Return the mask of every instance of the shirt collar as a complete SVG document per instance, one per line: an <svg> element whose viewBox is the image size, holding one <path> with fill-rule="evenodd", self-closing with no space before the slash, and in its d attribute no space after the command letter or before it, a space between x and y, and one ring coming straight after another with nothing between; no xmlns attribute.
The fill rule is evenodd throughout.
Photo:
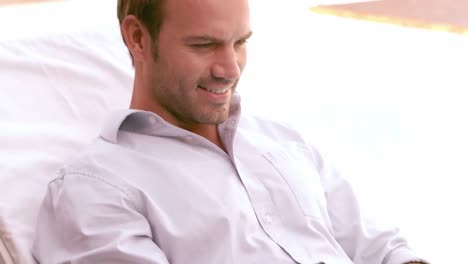
<svg viewBox="0 0 468 264"><path fill-rule="evenodd" d="M175 126L167 122L155 113L140 110L128 109L117 111L111 114L104 124L100 134L101 138L116 145L119 131L126 131L149 135L165 137L185 137L193 134L193 133ZM241 112L240 102L241 100L238 93L234 93L231 102L229 114L227 120L218 126L221 138L225 145L232 145L233 138L238 125Z"/></svg>

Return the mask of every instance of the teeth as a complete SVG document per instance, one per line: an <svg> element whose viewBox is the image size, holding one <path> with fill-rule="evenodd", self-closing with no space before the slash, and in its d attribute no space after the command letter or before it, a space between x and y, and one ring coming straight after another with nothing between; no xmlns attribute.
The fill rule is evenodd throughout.
<svg viewBox="0 0 468 264"><path fill-rule="evenodd" d="M221 88L214 89L210 89L203 87L203 88L209 92L217 94L222 94L226 93L229 89L229 87Z"/></svg>

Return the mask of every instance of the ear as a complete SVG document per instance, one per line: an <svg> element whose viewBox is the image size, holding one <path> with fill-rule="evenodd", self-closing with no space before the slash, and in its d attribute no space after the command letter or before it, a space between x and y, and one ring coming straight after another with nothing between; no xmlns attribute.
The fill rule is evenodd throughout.
<svg viewBox="0 0 468 264"><path fill-rule="evenodd" d="M145 56L145 52L148 52L151 48L151 40L149 33L143 25L139 20L139 19L132 15L130 15L125 17L121 24L121 31L126 45L129 51L132 55L134 61L144 61L146 57Z"/></svg>

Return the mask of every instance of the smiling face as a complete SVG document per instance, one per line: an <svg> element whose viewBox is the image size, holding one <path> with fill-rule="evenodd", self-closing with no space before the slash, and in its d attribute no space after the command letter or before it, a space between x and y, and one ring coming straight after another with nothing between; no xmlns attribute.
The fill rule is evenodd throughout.
<svg viewBox="0 0 468 264"><path fill-rule="evenodd" d="M247 0L171 0L165 2L165 17L158 37L153 46L154 53L145 53L147 57L141 65L141 75L137 71L136 78L141 78L142 91L146 92L147 99L144 104L139 107L156 113L170 123L190 130L190 127L204 125L215 125L221 123L227 119L231 99L246 62L246 40L251 34L249 19L249 12Z"/></svg>

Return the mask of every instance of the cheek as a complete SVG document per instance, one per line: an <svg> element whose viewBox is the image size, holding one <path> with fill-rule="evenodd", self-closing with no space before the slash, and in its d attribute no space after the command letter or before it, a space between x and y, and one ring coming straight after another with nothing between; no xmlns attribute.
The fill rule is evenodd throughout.
<svg viewBox="0 0 468 264"><path fill-rule="evenodd" d="M208 59L198 58L190 58L183 61L180 62L182 62L180 70L181 73L185 79L197 82L201 80L211 76L210 71L211 67L211 63Z"/></svg>
<svg viewBox="0 0 468 264"><path fill-rule="evenodd" d="M247 49L245 48L241 51L240 52L238 56L238 64L241 71L243 71L244 68L247 62Z"/></svg>

